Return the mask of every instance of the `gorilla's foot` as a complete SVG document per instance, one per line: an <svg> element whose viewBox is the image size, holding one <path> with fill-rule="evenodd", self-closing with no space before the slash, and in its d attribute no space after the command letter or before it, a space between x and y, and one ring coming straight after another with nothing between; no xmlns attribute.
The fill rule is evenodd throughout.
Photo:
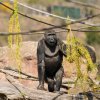
<svg viewBox="0 0 100 100"><path fill-rule="evenodd" d="M38 90L42 90L47 91L44 87L43 85L39 85L37 88Z"/></svg>

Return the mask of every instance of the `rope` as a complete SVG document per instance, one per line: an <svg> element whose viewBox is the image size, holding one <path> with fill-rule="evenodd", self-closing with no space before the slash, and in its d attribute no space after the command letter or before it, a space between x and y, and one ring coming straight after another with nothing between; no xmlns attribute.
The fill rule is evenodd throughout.
<svg viewBox="0 0 100 100"><path fill-rule="evenodd" d="M37 32L33 30L33 31L22 32L16 33L3 32L0 32L0 36L4 36L13 35L20 35L18 34L24 35L41 35L45 33L43 32ZM95 31L87 30L74 30L72 31L83 32L92 32L92 33L96 32L100 32L100 30ZM67 31L68 30L64 31L57 31L54 33L62 33ZM37 31L38 31L38 30L37 29ZM34 31L34 34L33 33Z"/></svg>
<svg viewBox="0 0 100 100"><path fill-rule="evenodd" d="M64 20L68 20L66 19L68 18L60 16L46 12L32 7L28 6L18 2L18 4L24 7L34 11L39 12L43 14L57 18ZM80 21L79 23L92 26L96 26L95 25L90 23L84 22L81 23ZM69 19L70 21L75 22L77 21L73 19ZM91 17L87 17L87 19L91 19ZM12 1L13 3L13 0L9 0Z"/></svg>
<svg viewBox="0 0 100 100"><path fill-rule="evenodd" d="M60 28L65 30L69 30L65 28L62 28L66 26L67 25L62 25L56 26L52 24L41 21L36 19L32 17L30 17L22 13L19 12L17 13L23 16L38 22L51 26L52 26L54 27L39 29L41 30L33 30L25 32L14 33L10 33L10 34L7 32L0 32L1 37L2 36L9 35L16 35L20 34L25 35L34 35L32 33L34 32L37 34L43 34L45 33L39 31L51 30L50 29ZM79 23L85 23L81 21L83 21L96 17L100 15L100 14L96 14L97 15L90 16L89 18L85 18L69 23L68 25L77 23L81 22ZM98 31L84 30L78 30L72 29L72 31L83 32L100 32L98 29ZM6 5L1 2L0 3L0 4L13 11L15 10ZM55 33L58 33L63 32L61 31L57 32ZM37 32L41 32L40 33L36 33ZM67 31L62 31L65 32ZM96 24L95 26L97 26Z"/></svg>
<svg viewBox="0 0 100 100"><path fill-rule="evenodd" d="M86 23L81 21L85 21L91 19L95 17L100 16L100 12L99 14L94 15L84 18L83 18L79 20L73 21L67 25L79 23L84 24ZM41 21L32 17L31 17L20 12L17 13L25 17L38 22L51 26L55 26L55 25L48 23L47 23L43 21ZM0 3L0 4L13 11L15 10L10 7L6 5L1 2ZM60 25L55 27L58 28L65 29L61 27L66 27L66 24L63 24L65 25ZM94 26L98 26L94 24L89 24L87 25Z"/></svg>

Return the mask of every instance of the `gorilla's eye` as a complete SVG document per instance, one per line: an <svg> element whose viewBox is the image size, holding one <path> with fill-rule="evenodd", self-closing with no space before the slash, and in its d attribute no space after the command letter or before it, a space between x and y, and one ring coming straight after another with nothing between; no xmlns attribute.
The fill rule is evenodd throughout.
<svg viewBox="0 0 100 100"><path fill-rule="evenodd" d="M55 36L55 34L48 34L48 36Z"/></svg>

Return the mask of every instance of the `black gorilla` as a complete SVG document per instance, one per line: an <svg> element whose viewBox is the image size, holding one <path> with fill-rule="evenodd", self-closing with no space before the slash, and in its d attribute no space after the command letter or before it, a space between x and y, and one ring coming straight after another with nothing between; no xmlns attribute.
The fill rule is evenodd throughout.
<svg viewBox="0 0 100 100"><path fill-rule="evenodd" d="M63 59L63 55L66 56L66 45L59 39L57 37L54 30L50 30L52 31L46 31L44 35L44 38L38 42L37 54L38 64L38 70L39 84L38 89L39 89L43 90L44 88L44 81L48 83L48 90L51 92L55 91L59 91L62 83L62 79L64 71L63 68L62 63ZM63 50L61 46L63 45Z"/></svg>
<svg viewBox="0 0 100 100"><path fill-rule="evenodd" d="M60 91L60 88L62 83L62 79L64 71L62 64L63 58L63 56L66 56L66 45L59 39L57 37L55 33L55 31L51 30L50 31L46 31L44 35L44 39L43 37L38 43L37 52L38 68L38 69L39 85L37 89L45 90L44 85L44 81L48 83L48 90L51 92L56 91L54 92L59 91ZM89 52L93 62L95 63L96 62L96 58L95 53L90 47L86 45L85 47L86 47Z"/></svg>

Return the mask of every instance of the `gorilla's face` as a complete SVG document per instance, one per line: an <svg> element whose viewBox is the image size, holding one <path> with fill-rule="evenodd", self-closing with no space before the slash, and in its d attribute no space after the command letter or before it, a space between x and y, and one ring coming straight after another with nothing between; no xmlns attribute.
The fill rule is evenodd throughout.
<svg viewBox="0 0 100 100"><path fill-rule="evenodd" d="M45 39L46 43L50 46L55 46L57 42L57 37L55 33L54 33L49 32L45 34Z"/></svg>

